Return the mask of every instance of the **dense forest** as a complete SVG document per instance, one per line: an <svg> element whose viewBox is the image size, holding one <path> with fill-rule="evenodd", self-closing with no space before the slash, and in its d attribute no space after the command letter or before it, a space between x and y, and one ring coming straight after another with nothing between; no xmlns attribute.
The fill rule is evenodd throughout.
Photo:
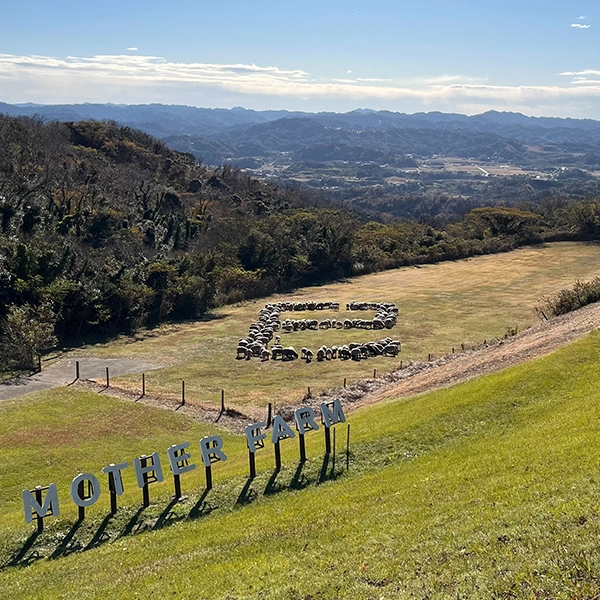
<svg viewBox="0 0 600 600"><path fill-rule="evenodd" d="M600 200L569 201L553 198L517 207L478 207L461 219L436 227L425 219L392 223L370 222L328 203L324 196L260 182L229 166L209 168L191 155L170 150L162 142L142 132L106 122L46 123L37 117L0 117L0 363L5 367L34 367L38 354L59 343L77 343L90 336L110 336L167 321L199 317L212 307L313 283L405 265L460 258L476 254L502 251L549 239L576 239L600 234Z"/></svg>

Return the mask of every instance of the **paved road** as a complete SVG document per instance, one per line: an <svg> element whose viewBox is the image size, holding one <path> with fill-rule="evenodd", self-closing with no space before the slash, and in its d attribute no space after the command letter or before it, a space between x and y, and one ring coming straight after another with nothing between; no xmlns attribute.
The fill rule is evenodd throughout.
<svg viewBox="0 0 600 600"><path fill-rule="evenodd" d="M28 377L22 377L6 382L0 383L0 401L6 400L27 394L65 385L74 381L76 374L76 361L80 362L80 379L93 379L101 381L105 380L107 366L111 377L153 370L160 368L160 366L128 359L76 358L78 359L63 359L39 373Z"/></svg>

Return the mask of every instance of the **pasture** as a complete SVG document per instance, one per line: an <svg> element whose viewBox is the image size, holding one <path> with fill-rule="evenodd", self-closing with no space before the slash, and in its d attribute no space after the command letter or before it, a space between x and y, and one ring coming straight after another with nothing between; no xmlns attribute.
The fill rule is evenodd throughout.
<svg viewBox="0 0 600 600"><path fill-rule="evenodd" d="M67 499L68 483L79 470L98 473L102 464L124 460L186 440L191 441L216 429L169 412L67 388L0 404L0 512L0 589L6 598L237 598L496 598L591 598L600 590L598 442L600 332L545 358L444 390L364 408L351 414L353 437L349 469L344 468L342 428L338 430L338 463L324 460L320 431L307 436L309 461L299 466L295 439L283 443L284 469L278 474L272 471L272 452L266 447L259 459L257 479L246 479L246 453L241 437L224 434L231 459L215 466L215 489L204 495L201 469L183 476L183 491L191 496L185 504L171 503L172 483L152 484L150 508L140 508L141 493L127 474L121 512L110 520L106 495L77 524L75 507ZM64 511L59 519L48 519L47 528L39 537L23 521L19 489L51 481L57 482Z"/></svg>
<svg viewBox="0 0 600 600"><path fill-rule="evenodd" d="M461 347L480 344L486 339L502 338L509 329L523 329L538 321L535 308L541 298L573 284L576 279L588 279L600 274L600 246L596 244L572 243L555 243L542 246L524 248L509 253L477 257L466 260L398 269L356 278L343 282L302 289L292 294L275 296L215 310L205 321L168 326L105 344L82 348L71 355L130 357L165 366L147 375L148 392L179 398L182 379L186 385L186 401L218 404L224 388L227 405L249 412L252 406L263 407L270 401L276 406L298 403L310 387L314 391L342 386L345 377L349 385L359 379L373 376L374 368L380 374L412 361L439 357ZM402 351L396 358L378 357L360 361L290 362L249 360L235 360L237 341L244 336L266 302L309 299L340 301L340 312L282 313L282 317L323 319L330 316L343 319L348 316L372 318L373 313L344 310L352 299L395 302L399 308L398 323L393 329L380 331L349 330L301 331L281 335L283 346L293 345L299 353L303 345L316 351L319 346L380 339L388 335L402 341ZM138 391L141 385L139 375L114 379L113 384Z"/></svg>

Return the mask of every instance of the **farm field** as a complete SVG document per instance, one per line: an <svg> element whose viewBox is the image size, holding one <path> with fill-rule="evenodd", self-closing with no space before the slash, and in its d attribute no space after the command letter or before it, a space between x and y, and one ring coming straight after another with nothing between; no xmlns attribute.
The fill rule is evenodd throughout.
<svg viewBox="0 0 600 600"><path fill-rule="evenodd" d="M201 468L183 476L183 490L191 497L183 504L171 503L172 482L151 485L151 506L142 511L131 473L125 471L125 495L119 499L122 510L109 520L107 491L78 525L74 506L68 499L68 485L78 471L97 473L108 462L130 461L142 452L165 451L167 446L217 431L213 426L198 424L180 415L73 389L59 389L0 404L0 512L0 589L6 598L262 598L554 598L592 598L600 589L600 503L599 453L597 388L600 384L600 331L547 357L444 390L364 408L350 414L352 441L348 470L344 455L345 427L338 425L337 463L324 459L321 432L307 434L308 463L299 466L295 439L282 442L284 470L274 474L272 446L259 451L257 479L246 479L246 455L242 437L222 433L230 460L215 465L215 489L204 495ZM20 495L22 487L57 482L62 512L39 537L24 523Z"/></svg>
<svg viewBox="0 0 600 600"><path fill-rule="evenodd" d="M380 374L412 361L421 360L450 353L452 348L481 344L485 339L502 338L509 328L523 329L539 321L535 309L541 298L573 284L576 279L589 279L600 274L600 244L556 243L542 246L524 248L509 253L477 257L467 260L399 269L360 277L344 282L303 289L286 296L276 296L216 310L207 321L170 326L109 343L80 349L70 355L134 358L165 366L146 375L148 392L180 398L181 380L185 380L187 403L220 403L221 390L225 390L227 406L237 406L246 413L253 406L264 407L269 401L278 406L297 403L308 391L341 387L345 377L349 385L361 378L372 377L374 369ZM402 341L402 352L395 358L377 357L362 361L288 362L235 360L236 341L247 334L249 324L257 319L258 313L266 302L308 299L339 301L342 307L339 312L286 312L281 315L296 318L354 317L373 318L369 311L344 311L345 304L353 300L394 301L400 309L397 327L381 331L349 330L304 331L281 335L283 345L293 345L298 351L305 346L315 351L322 344L330 345L379 339L388 335ZM113 384L138 391L141 385L139 375L116 378Z"/></svg>

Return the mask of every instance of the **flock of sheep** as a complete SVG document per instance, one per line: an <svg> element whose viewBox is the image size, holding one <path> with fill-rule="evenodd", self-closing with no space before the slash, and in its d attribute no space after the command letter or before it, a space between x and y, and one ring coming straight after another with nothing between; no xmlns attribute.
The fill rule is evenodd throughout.
<svg viewBox="0 0 600 600"><path fill-rule="evenodd" d="M248 335L238 341L236 358L249 360L254 357L265 361L269 359L287 361L303 358L308 364L314 357L318 361L337 359L358 361L373 356L396 356L401 349L400 341L387 337L376 341L364 342L353 342L340 346L321 346L315 354L309 348L302 348L300 356L292 346L282 347L281 339L277 332L290 333L294 331L361 328L377 330L390 329L396 324L398 309L394 303L382 302L351 302L346 305L346 310L351 311L371 310L376 312L374 319L325 319L321 321L314 319L298 319L286 318L281 322L280 313L289 311L339 310L340 305L336 302L302 301L304 302L289 302L269 303L260 311L258 320L250 325ZM274 343L268 348L273 339Z"/></svg>

